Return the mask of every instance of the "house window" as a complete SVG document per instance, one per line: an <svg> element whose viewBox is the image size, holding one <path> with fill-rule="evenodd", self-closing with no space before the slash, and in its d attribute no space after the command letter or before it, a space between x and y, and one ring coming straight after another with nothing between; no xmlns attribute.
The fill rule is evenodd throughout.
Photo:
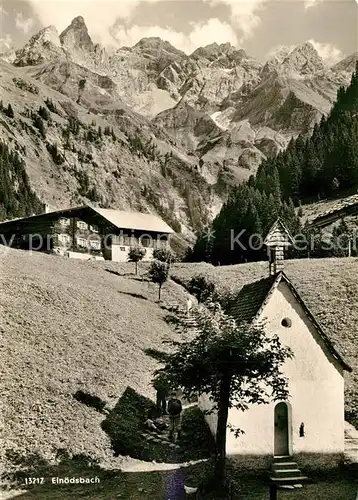
<svg viewBox="0 0 358 500"><path fill-rule="evenodd" d="M130 244L130 240L129 236L124 235L123 239L123 243L125 246L129 246Z"/></svg>
<svg viewBox="0 0 358 500"><path fill-rule="evenodd" d="M143 247L147 248L151 246L151 238L148 236L144 236L140 238L140 242Z"/></svg>
<svg viewBox="0 0 358 500"><path fill-rule="evenodd" d="M163 249L167 248L168 242L168 240L166 236L158 236L157 241L158 248L163 248Z"/></svg>
<svg viewBox="0 0 358 500"><path fill-rule="evenodd" d="M90 247L93 249L100 250L101 248L101 242L98 240L90 240Z"/></svg>
<svg viewBox="0 0 358 500"><path fill-rule="evenodd" d="M88 226L87 223L86 223L82 221L77 221L77 228L82 230L86 230Z"/></svg>
<svg viewBox="0 0 358 500"><path fill-rule="evenodd" d="M121 246L120 249L120 251L126 251L125 247Z"/></svg>
<svg viewBox="0 0 358 500"><path fill-rule="evenodd" d="M281 322L281 325L284 327L288 328L292 326L292 322L291 319L287 318L283 318Z"/></svg>
<svg viewBox="0 0 358 500"><path fill-rule="evenodd" d="M85 248L87 248L87 242L85 238L78 238L76 239L78 247Z"/></svg>
<svg viewBox="0 0 358 500"><path fill-rule="evenodd" d="M70 219L66 218L60 218L59 221L62 226L69 226L70 224Z"/></svg>
<svg viewBox="0 0 358 500"><path fill-rule="evenodd" d="M99 232L98 230L98 226L96 225L90 225L89 227L90 231L95 232L93 233L97 233Z"/></svg>
<svg viewBox="0 0 358 500"><path fill-rule="evenodd" d="M65 245L70 243L71 241L71 239L69 235L67 234L59 234L58 237L59 244L60 243Z"/></svg>

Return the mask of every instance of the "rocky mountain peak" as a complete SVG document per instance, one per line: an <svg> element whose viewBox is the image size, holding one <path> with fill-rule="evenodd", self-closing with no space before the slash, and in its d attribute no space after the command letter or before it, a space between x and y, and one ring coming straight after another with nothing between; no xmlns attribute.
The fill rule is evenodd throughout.
<svg viewBox="0 0 358 500"><path fill-rule="evenodd" d="M60 37L61 45L68 50L77 50L79 49L90 52L93 52L94 48L94 45L90 36L89 35L88 30L83 17L82 16L78 16L73 19L70 25L61 33Z"/></svg>
<svg viewBox="0 0 358 500"><path fill-rule="evenodd" d="M358 51L357 51L335 64L331 69L335 71L347 71L352 73L355 69L356 62L358 61Z"/></svg>
<svg viewBox="0 0 358 500"><path fill-rule="evenodd" d="M185 56L184 52L177 49L169 42L158 37L145 37L140 40L135 44L133 48L141 51L142 52L150 53L164 51L168 53L176 55Z"/></svg>
<svg viewBox="0 0 358 500"><path fill-rule="evenodd" d="M274 50L270 55L263 67L262 72L262 77L270 73L277 72L282 63L292 50L292 47L286 46L281 46Z"/></svg>
<svg viewBox="0 0 358 500"><path fill-rule="evenodd" d="M18 66L34 65L42 63L45 60L51 60L60 57L63 53L59 36L55 26L49 26L44 28L32 36L27 44L21 49L16 51L16 56L13 63Z"/></svg>
<svg viewBox="0 0 358 500"><path fill-rule="evenodd" d="M291 70L303 75L312 74L325 68L324 62L311 42L307 41L295 47L284 59L282 63L282 68L285 70Z"/></svg>
<svg viewBox="0 0 358 500"><path fill-rule="evenodd" d="M247 61L251 60L255 66L255 61L249 57L243 49L238 49L229 43L223 43L221 44L213 43L211 44L197 49L189 56L191 60L202 63L205 67L208 63L210 67L215 67L227 70L230 70L236 67L241 66L244 60Z"/></svg>
<svg viewBox="0 0 358 500"><path fill-rule="evenodd" d="M203 57L210 60L213 60L220 55L225 54L229 52L235 51L235 48L229 43L223 43L219 45L219 44L215 42L204 47L200 47L193 52L190 57L196 59L200 57Z"/></svg>
<svg viewBox="0 0 358 500"><path fill-rule="evenodd" d="M50 25L50 26L44 28L37 33L33 35L28 43L34 45L34 44L38 44L46 42L50 42L59 47L60 47L61 44L58 32L55 26L54 25Z"/></svg>

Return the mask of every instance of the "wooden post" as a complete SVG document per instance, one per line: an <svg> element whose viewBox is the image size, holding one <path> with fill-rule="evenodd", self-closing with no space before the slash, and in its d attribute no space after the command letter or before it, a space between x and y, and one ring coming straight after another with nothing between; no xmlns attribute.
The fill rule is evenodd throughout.
<svg viewBox="0 0 358 500"><path fill-rule="evenodd" d="M269 500L277 500L277 485L275 484L270 484L270 495Z"/></svg>

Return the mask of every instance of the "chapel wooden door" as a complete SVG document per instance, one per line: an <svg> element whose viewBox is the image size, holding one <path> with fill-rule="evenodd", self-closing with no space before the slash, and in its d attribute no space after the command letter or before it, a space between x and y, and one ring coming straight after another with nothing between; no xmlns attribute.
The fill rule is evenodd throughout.
<svg viewBox="0 0 358 500"><path fill-rule="evenodd" d="M288 430L288 407L286 403L282 402L275 405L274 420L274 455L276 456L289 455Z"/></svg>

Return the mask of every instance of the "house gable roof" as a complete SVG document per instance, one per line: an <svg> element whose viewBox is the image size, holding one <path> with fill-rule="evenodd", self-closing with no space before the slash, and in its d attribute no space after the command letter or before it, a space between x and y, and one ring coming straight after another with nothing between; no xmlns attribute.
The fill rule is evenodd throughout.
<svg viewBox="0 0 358 500"><path fill-rule="evenodd" d="M138 230L168 234L174 233L173 229L159 217L155 215L138 212L129 212L111 209L102 209L89 204L81 206L67 209L56 210L23 218L14 219L0 223L0 230L3 228L11 227L15 224L25 224L40 218L43 219L52 219L55 217L85 217L86 214L93 213L105 220L118 229Z"/></svg>
<svg viewBox="0 0 358 500"><path fill-rule="evenodd" d="M230 313L236 320L241 321L251 322L256 319L280 282L284 281L287 285L292 293L303 309L306 315L322 339L325 345L330 353L342 367L345 370L351 372L352 368L347 364L334 346L297 291L292 283L282 271L274 275L244 286L235 298L230 309Z"/></svg>
<svg viewBox="0 0 358 500"><path fill-rule="evenodd" d="M90 208L113 225L119 229L131 229L142 230L152 232L163 233L170 234L174 232L172 228L160 218L156 215L138 212L129 212L111 209L106 209L90 206Z"/></svg>

